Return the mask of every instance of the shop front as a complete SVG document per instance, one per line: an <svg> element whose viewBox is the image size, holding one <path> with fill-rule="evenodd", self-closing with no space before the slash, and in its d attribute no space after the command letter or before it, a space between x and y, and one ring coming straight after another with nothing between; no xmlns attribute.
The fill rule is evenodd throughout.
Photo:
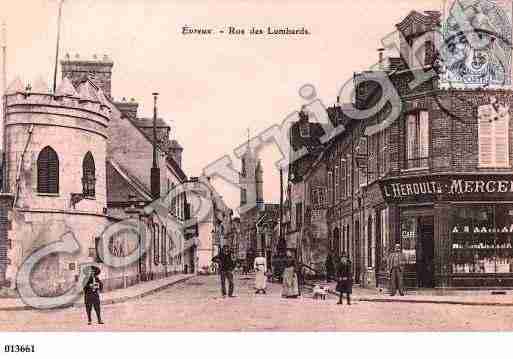
<svg viewBox="0 0 513 359"><path fill-rule="evenodd" d="M448 174L422 176L389 178L380 182L382 193L389 209L398 213L396 229L390 228L390 246L399 242L406 258L405 275L405 284L409 287L463 287L467 288L480 287L513 287L513 174Z"/></svg>

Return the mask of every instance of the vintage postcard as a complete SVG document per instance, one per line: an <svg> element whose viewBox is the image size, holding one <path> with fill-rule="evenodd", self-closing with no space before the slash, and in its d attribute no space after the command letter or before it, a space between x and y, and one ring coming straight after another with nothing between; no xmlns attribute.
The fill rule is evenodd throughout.
<svg viewBox="0 0 513 359"><path fill-rule="evenodd" d="M394 332L513 331L513 134L512 41L513 1L505 0L336 1L164 0L5 0L0 6L1 119L0 224L0 332ZM38 353L37 344L1 341L2 353Z"/></svg>

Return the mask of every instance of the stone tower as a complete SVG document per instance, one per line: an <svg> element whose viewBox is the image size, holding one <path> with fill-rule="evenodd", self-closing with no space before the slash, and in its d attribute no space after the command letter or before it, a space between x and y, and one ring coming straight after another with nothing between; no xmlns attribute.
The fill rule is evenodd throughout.
<svg viewBox="0 0 513 359"><path fill-rule="evenodd" d="M241 190L240 203L241 207L246 206L244 207L248 209L253 207L256 205L257 197L256 173L257 167L257 160L255 155L251 149L249 144L246 151L243 155L241 159L242 165L241 164L240 182Z"/></svg>
<svg viewBox="0 0 513 359"><path fill-rule="evenodd" d="M263 172L262 165L260 160L258 160L255 173L256 195L256 202L257 208L259 211L263 211L264 209L263 186Z"/></svg>
<svg viewBox="0 0 513 359"><path fill-rule="evenodd" d="M39 264L33 278L40 293L52 295L74 283L81 264L91 261L91 250L109 222L104 213L107 205L106 172L107 130L111 115L108 101L102 91L91 81L85 80L76 87L65 77L54 94L48 92L48 86L41 86L37 89L12 88L5 95L6 116L6 190L14 195L7 201L14 214L0 219L4 223L9 220L7 233L0 231L0 258L4 264L0 269L0 280L13 287L18 269L32 251L60 239L65 235L71 235L78 241L80 250L73 254L57 253L51 255ZM0 210L5 214L7 200L2 200Z"/></svg>
<svg viewBox="0 0 513 359"><path fill-rule="evenodd" d="M113 61L105 54L101 59L94 55L92 59L81 59L77 54L74 59L71 59L69 55L66 55L65 60L61 60L62 78L69 78L74 86L77 87L84 79L88 78L98 87L102 90L106 97L110 99L112 98L111 91L111 84Z"/></svg>

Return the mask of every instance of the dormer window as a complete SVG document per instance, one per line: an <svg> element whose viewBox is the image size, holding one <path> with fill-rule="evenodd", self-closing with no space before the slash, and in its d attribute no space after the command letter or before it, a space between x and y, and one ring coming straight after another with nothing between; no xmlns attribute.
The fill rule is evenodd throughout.
<svg viewBox="0 0 513 359"><path fill-rule="evenodd" d="M310 137L310 127L308 122L304 123L301 123L299 127L300 132L300 136L303 138L307 138Z"/></svg>

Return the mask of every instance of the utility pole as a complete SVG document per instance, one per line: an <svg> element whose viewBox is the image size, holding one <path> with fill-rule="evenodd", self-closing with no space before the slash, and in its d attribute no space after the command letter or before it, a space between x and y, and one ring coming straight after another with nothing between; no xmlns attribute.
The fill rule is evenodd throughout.
<svg viewBox="0 0 513 359"><path fill-rule="evenodd" d="M2 24L2 89L4 96L7 88L6 67L7 47L6 24L5 21Z"/></svg>
<svg viewBox="0 0 513 359"><path fill-rule="evenodd" d="M61 0L59 4L58 18L57 25L57 40L56 47L55 64L54 68L53 87L53 92L55 95L56 91L57 74L58 70L58 62L60 46L60 39L61 25L62 7L65 0Z"/></svg>
<svg viewBox="0 0 513 359"><path fill-rule="evenodd" d="M153 127L153 162L151 170L151 191L153 199L158 199L160 196L160 170L158 166L157 157L157 133L156 129L157 115L157 99L159 94L156 92L152 93L154 100L154 104Z"/></svg>

